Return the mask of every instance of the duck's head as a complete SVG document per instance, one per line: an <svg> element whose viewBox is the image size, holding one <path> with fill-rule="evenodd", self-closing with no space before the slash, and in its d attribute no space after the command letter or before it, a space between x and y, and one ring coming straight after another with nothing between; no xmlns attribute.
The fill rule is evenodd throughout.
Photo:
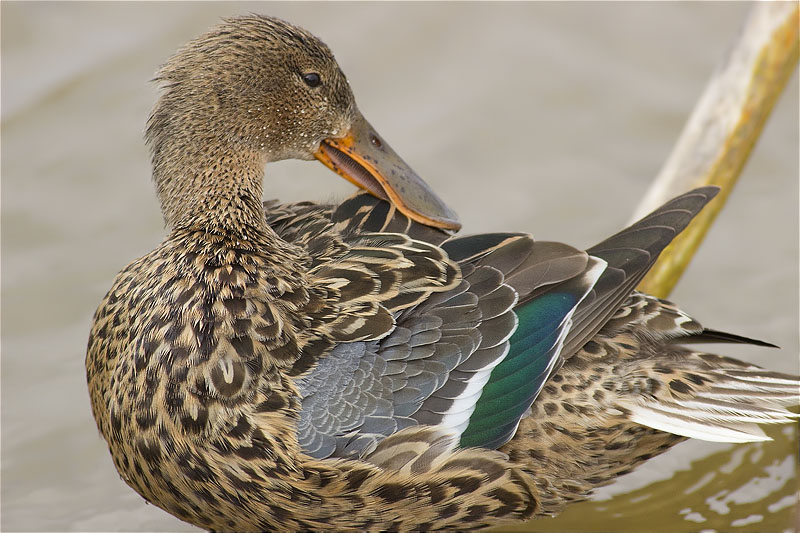
<svg viewBox="0 0 800 533"><path fill-rule="evenodd" d="M190 210L193 199L184 191L198 189L198 194L225 194L226 189L257 193L260 202L260 177L265 163L286 159L316 159L361 188L392 202L400 211L418 222L452 230L460 227L457 217L389 146L360 114L348 83L327 46L307 31L275 18L254 15L229 19L179 50L161 69L156 78L165 89L148 123L147 138L153 153L154 175L167 222L174 223ZM246 184L257 174L259 183Z"/></svg>

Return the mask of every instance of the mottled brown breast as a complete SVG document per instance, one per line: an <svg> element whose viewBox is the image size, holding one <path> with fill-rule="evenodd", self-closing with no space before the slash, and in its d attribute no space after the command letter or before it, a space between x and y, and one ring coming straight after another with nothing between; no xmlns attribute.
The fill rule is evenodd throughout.
<svg viewBox="0 0 800 533"><path fill-rule="evenodd" d="M230 454L240 457L272 456L277 463L293 442L263 434L259 427L275 427L273 435L290 434L297 409L295 388L280 372L294 365L305 346L314 341L313 324L318 313L326 314L318 298L308 292L303 274L288 269L287 265L303 265L303 257L290 257L294 250L289 246L268 256L253 251L251 242L244 246L224 236L175 232L161 247L122 270L96 314L87 356L87 373L95 418L110 447L119 471L129 484L151 501L168 502L191 501L189 486L181 488L182 478L200 475L194 469L203 459L180 456L184 441L203 448L203 453Z"/></svg>

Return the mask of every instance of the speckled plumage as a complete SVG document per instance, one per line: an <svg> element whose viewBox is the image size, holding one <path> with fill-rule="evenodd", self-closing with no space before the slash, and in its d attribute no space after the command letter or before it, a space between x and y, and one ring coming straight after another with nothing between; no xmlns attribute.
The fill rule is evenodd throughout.
<svg viewBox="0 0 800 533"><path fill-rule="evenodd" d="M389 203L361 193L339 205L261 203L263 164L283 158L311 158L323 140L346 133L358 114L349 86L326 46L305 31L275 19L252 16L230 20L184 47L157 76L166 88L149 121L147 137L153 153L154 178L169 232L161 246L123 269L95 314L86 362L93 413L122 478L146 499L185 521L212 530L417 530L474 528L554 513L690 435L719 440L759 439L758 423L788 423L793 417L783 406L797 404L798 379L679 345L697 340L751 341L704 328L672 305L632 290L663 248L716 192L703 189L681 196L641 222L585 252L557 243L538 242L523 233L459 237L411 220ZM311 87L302 78L310 69L321 74L322 85Z"/></svg>

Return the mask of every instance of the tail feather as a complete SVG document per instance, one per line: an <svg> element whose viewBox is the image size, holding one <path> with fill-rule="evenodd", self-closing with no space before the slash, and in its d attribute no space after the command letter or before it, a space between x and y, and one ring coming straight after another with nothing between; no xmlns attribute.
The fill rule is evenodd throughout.
<svg viewBox="0 0 800 533"><path fill-rule="evenodd" d="M654 388L652 395L627 396L620 404L630 412L629 418L642 425L684 436L719 442L745 442L770 440L759 427L760 424L792 424L800 415L785 408L800 405L800 377L769 371L751 365L734 364L725 358L722 366L711 369L706 361L692 353L671 365L673 371Z"/></svg>
<svg viewBox="0 0 800 533"><path fill-rule="evenodd" d="M713 425L702 421L698 421L689 416L679 415L672 413L666 413L657 406L649 406L647 407L638 407L632 411L631 420L644 426L681 436L714 442L740 443L764 441L771 440L756 423L748 423Z"/></svg>
<svg viewBox="0 0 800 533"><path fill-rule="evenodd" d="M720 331L706 328L700 332L677 339L675 340L681 344L704 343L722 343L745 344L754 345L763 347L780 348L777 346L768 342L743 336Z"/></svg>

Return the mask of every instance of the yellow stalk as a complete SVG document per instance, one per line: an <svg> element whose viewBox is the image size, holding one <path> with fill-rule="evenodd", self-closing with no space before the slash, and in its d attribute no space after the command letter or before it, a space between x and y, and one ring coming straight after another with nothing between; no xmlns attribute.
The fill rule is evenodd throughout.
<svg viewBox="0 0 800 533"><path fill-rule="evenodd" d="M725 203L783 88L796 67L800 53L798 30L800 26L800 8L793 2L764 2L754 6L739 37L714 75L688 121L673 151L639 207L634 218L639 218L672 197L697 186L714 185L721 187L720 193L670 246L666 248L653 268L638 286L639 290L660 297L667 297L681 276L717 215Z"/></svg>

